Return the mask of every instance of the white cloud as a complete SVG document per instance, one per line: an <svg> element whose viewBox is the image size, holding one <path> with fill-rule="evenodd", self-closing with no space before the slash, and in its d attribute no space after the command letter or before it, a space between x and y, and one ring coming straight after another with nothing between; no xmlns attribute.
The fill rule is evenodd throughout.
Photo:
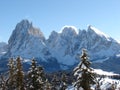
<svg viewBox="0 0 120 90"><path fill-rule="evenodd" d="M66 25L63 27L62 28L59 33L63 33L61 32L66 28L70 29L75 30L75 31L78 35L78 29L74 26L70 26Z"/></svg>

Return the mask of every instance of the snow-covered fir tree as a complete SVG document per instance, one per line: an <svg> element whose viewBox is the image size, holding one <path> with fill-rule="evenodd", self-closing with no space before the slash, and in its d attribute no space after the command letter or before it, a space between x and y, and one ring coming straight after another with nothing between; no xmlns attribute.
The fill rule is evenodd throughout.
<svg viewBox="0 0 120 90"><path fill-rule="evenodd" d="M13 58L11 58L8 63L8 67L9 71L5 73L0 76L0 90L7 90L7 89L11 90L15 88L15 64L13 60Z"/></svg>
<svg viewBox="0 0 120 90"><path fill-rule="evenodd" d="M44 90L52 90L52 87L49 81L47 80L46 79L45 84Z"/></svg>
<svg viewBox="0 0 120 90"><path fill-rule="evenodd" d="M52 90L59 90L60 88L60 81L56 75L54 75L52 81L51 82L52 86Z"/></svg>
<svg viewBox="0 0 120 90"><path fill-rule="evenodd" d="M17 57L16 62L16 69L15 74L16 86L16 90L25 90L24 83L24 74L22 66L22 62L20 61L22 61L20 57Z"/></svg>
<svg viewBox="0 0 120 90"><path fill-rule="evenodd" d="M8 63L8 67L9 71L5 73L3 74L5 75L1 75L1 79L0 80L2 81L1 85L3 86L1 88L0 86L0 90L25 90L24 85L24 74L22 68L21 58L19 56L14 62L13 58L10 59Z"/></svg>
<svg viewBox="0 0 120 90"><path fill-rule="evenodd" d="M16 72L15 62L13 58L11 58L8 63L8 67L9 69L8 74L9 72L8 79L9 77L8 83L6 87L7 87L11 90L15 89L15 84L16 84L15 80L16 82L15 77L15 70Z"/></svg>
<svg viewBox="0 0 120 90"><path fill-rule="evenodd" d="M8 81L8 77L7 79L3 73L1 76L0 74L0 90L7 90L8 89L7 85Z"/></svg>
<svg viewBox="0 0 120 90"><path fill-rule="evenodd" d="M45 76L43 68L41 66L37 66L37 64L35 60L33 58L30 70L28 72L28 77L27 82L28 80L27 85L28 90L44 90L44 83L46 79L45 80Z"/></svg>
<svg viewBox="0 0 120 90"><path fill-rule="evenodd" d="M63 73L61 77L61 83L60 90L66 90L67 86L67 77L65 73Z"/></svg>
<svg viewBox="0 0 120 90"><path fill-rule="evenodd" d="M74 77L75 75L77 79L75 83L74 82L74 86L78 89L76 90L80 90L80 88L83 88L83 90L91 90L91 85L94 84L95 84L95 76L93 72L93 70L90 66L91 63L90 63L87 53L85 49L83 49L81 57L80 56L81 61L78 65L74 70Z"/></svg>

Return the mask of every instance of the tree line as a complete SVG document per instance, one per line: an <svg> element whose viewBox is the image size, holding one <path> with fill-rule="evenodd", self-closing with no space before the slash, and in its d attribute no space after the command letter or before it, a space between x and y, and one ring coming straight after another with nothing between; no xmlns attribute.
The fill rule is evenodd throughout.
<svg viewBox="0 0 120 90"><path fill-rule="evenodd" d="M12 58L9 60L8 65L8 72L4 73L0 75L0 90L65 90L69 87L67 86L73 86L77 89L75 90L82 90L80 89L87 90L92 90L92 85L96 86L95 87L95 90L101 90L100 86L102 85L100 81L102 81L100 80L106 76L101 76L96 74L93 69L93 68L90 67L91 63L87 54L87 52L84 48L80 57L80 63L75 68L73 71L68 73L64 71L65 72L53 73L47 73L45 72L43 67L37 64L37 61L34 59L31 60L31 65L28 71L24 71L23 69L22 60L20 57L15 58L17 59ZM110 90L115 90L115 84L111 84ZM114 77L118 78L120 77L116 76Z"/></svg>

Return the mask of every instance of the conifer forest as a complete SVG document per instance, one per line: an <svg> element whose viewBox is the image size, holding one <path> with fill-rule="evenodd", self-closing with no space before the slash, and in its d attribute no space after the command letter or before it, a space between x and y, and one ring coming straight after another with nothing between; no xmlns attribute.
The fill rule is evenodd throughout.
<svg viewBox="0 0 120 90"><path fill-rule="evenodd" d="M24 68L22 64L22 58L20 57L14 58L10 58L7 65L8 67L8 71L1 73L0 78L0 90L103 90L101 87L103 84L103 80L105 77L117 79L120 79L120 76L118 75L110 76L104 75L100 75L96 73L95 73L93 68L91 68L91 63L87 54L87 50L83 49L81 56L79 56L80 61L78 65L75 67L73 71L67 71L49 72L45 72L44 68L40 65L39 65L35 59L32 59L31 62L29 70L24 70ZM116 84L118 83L114 82L116 83L111 83L109 87L105 89L104 90L117 90L116 87L117 89Z"/></svg>

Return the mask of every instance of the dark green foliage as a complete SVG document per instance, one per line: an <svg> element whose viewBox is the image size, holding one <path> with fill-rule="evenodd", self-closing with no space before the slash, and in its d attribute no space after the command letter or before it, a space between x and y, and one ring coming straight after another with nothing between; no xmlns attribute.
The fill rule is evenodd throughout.
<svg viewBox="0 0 120 90"><path fill-rule="evenodd" d="M25 90L24 83L24 74L22 68L21 58L19 56L16 60L15 62L12 57L11 60L10 58L8 65L9 71L2 75L1 76L1 89L4 90Z"/></svg>
<svg viewBox="0 0 120 90"><path fill-rule="evenodd" d="M101 84L102 86L101 79L102 78L106 77L106 75L98 75L93 73L93 69L90 67L91 63L90 64L88 56L85 50L83 50L83 52L80 58L81 58L81 61L79 65L74 69L74 73L75 77L73 76L73 72L69 71L59 71L51 73L47 73L45 74L43 67L38 65L37 64L36 60L33 59L30 67L28 72L23 72L23 64L21 58L19 57L15 59L11 58L8 63L8 72L6 72L0 75L0 90L66 90L69 84L70 87L74 81L74 86L78 89L76 90L80 90L81 86L84 90L91 90L91 85L96 83L95 90L101 90L100 87ZM113 83L109 88L113 90L117 89L116 88L117 83ZM120 77L119 75L115 75L113 76L109 76L109 78L114 78L119 79Z"/></svg>
<svg viewBox="0 0 120 90"><path fill-rule="evenodd" d="M22 66L21 59L19 56L16 60L16 71L15 75L16 85L17 90L24 90L24 74Z"/></svg>
<svg viewBox="0 0 120 90"><path fill-rule="evenodd" d="M66 90L67 86L67 80L68 82L66 74L64 72L61 77L61 85L60 90Z"/></svg>
<svg viewBox="0 0 120 90"><path fill-rule="evenodd" d="M15 84L16 84L15 80L16 82L15 77L16 69L15 62L12 57L9 61L8 66L9 70L8 74L9 72L9 76L7 77L9 77L8 84L9 85L7 85L10 90L15 89Z"/></svg>
<svg viewBox="0 0 120 90"><path fill-rule="evenodd" d="M82 54L80 58L81 58L81 63L78 65L79 66L74 69L74 75L75 75L77 79L74 85L78 90L80 90L78 89L82 87L84 90L91 90L90 87L92 84L95 84L95 74L93 72L92 68L90 66L91 62L90 64L89 59L86 51L85 48L82 52Z"/></svg>
<svg viewBox="0 0 120 90"><path fill-rule="evenodd" d="M42 90L43 90L45 81L46 80L43 68L41 66L37 66L36 62L33 58L30 70L28 72L28 79L27 86L28 90L39 90L37 89Z"/></svg>
<svg viewBox="0 0 120 90"><path fill-rule="evenodd" d="M51 82L52 86L52 90L58 90L60 85L60 81L56 75L54 75L52 81Z"/></svg>
<svg viewBox="0 0 120 90"><path fill-rule="evenodd" d="M50 82L47 80L46 79L44 86L44 90L52 90L52 86Z"/></svg>
<svg viewBox="0 0 120 90"><path fill-rule="evenodd" d="M91 90L91 86L96 83L95 89L98 90L100 90L100 86L102 83L100 82L102 77L103 78L107 76L103 75L101 75L101 76L94 73L92 67L91 69L91 64L88 57L86 50L83 50L82 53L81 58L80 56L81 61L78 65L74 70L74 72L69 71L59 71L51 73L47 73L45 74L43 67L38 65L35 59L31 60L32 61L28 72L23 72L23 66L21 58L19 57L15 59L11 58L8 63L8 69L9 71L5 73L0 75L0 90L66 90L69 84L71 86L74 81L74 85L77 90L81 90L79 89L82 88L85 90ZM111 84L111 85L110 89L115 90L116 88L116 83ZM110 76L108 77L115 78L120 78L120 76L118 75L114 76ZM73 75L74 73L74 77Z"/></svg>
<svg viewBox="0 0 120 90"><path fill-rule="evenodd" d="M0 79L0 89L3 90L7 90L8 89L7 84L9 79L5 77L6 76L2 74L0 77L1 81Z"/></svg>

